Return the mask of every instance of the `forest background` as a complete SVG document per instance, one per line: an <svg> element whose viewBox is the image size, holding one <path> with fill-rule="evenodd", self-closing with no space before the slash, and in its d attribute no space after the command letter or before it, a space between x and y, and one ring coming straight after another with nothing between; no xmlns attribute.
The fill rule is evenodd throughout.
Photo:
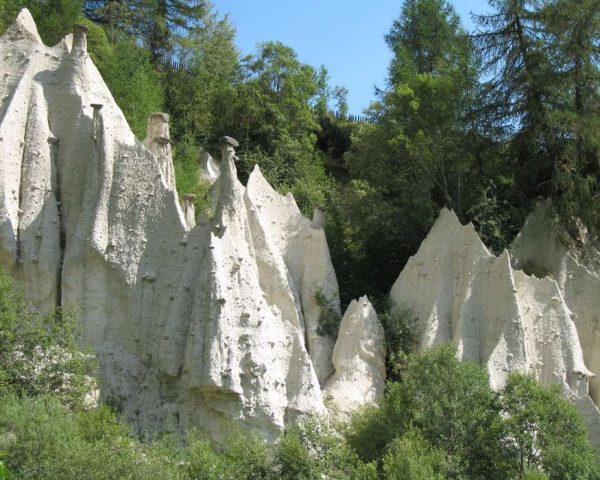
<svg viewBox="0 0 600 480"><path fill-rule="evenodd" d="M303 64L292 49L275 40L259 44L254 54L242 56L236 47L234 26L207 1L169 0L6 0L0 3L0 32L6 28L24 5L30 9L46 44L55 44L79 22L89 27L89 52L138 137L144 138L148 113L161 110L170 114L179 194L196 193L198 210L208 215L207 187L197 176L200 151L216 152L217 139L225 133L241 141L239 172L243 182L256 163L281 193L292 192L306 216L317 206L325 212L327 234L344 304L365 292L376 301L384 298L410 255L414 254L443 206L453 209L463 222L472 221L486 244L497 253L508 245L537 199L552 197L558 227L565 241L576 244L598 226L600 113L598 92L599 2L592 0L490 0L486 15L474 17L475 31L466 32L451 4L444 0L406 0L385 39L393 55L385 84L363 116L348 116L347 89L329 84L326 67Z"/></svg>

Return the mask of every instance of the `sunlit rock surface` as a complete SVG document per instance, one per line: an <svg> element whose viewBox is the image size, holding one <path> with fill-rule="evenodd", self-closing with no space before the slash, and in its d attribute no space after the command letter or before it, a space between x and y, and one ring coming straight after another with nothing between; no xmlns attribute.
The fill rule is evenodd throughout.
<svg viewBox="0 0 600 480"><path fill-rule="evenodd" d="M191 197L187 197L182 211L175 187L167 114L152 114L145 142L136 139L87 52L85 29L79 28L55 47L43 46L29 12L23 10L14 24L0 39L0 57L3 63L0 94L0 263L20 281L30 299L42 306L58 305L75 307L88 338L99 355L104 396L119 406L141 434L176 426L180 430L198 426L218 441L233 420L269 440L275 440L286 424L306 415L327 415L321 387L334 372L333 339L318 332L321 309L314 297L318 291L339 311L338 287L321 221L313 222L302 216L291 195L282 196L271 188L257 167L245 187L237 180L234 149L225 145L220 162L204 155L199 176L208 180L214 193L214 217L196 220ZM344 338L339 348L352 365L374 361L363 353L364 341L349 346ZM370 316L369 328L378 332L376 317Z"/></svg>
<svg viewBox="0 0 600 480"><path fill-rule="evenodd" d="M582 345L591 340L587 337L582 341L572 317L573 306L560 282L549 276L538 278L514 269L511 265L511 255L506 251L497 257L490 253L479 238L472 225L461 225L454 213L444 209L415 256L410 259L391 290L391 298L395 303L408 305L418 319L418 350L447 342L457 344L459 358L474 360L486 366L494 389L502 388L510 372L517 371L534 376L542 385L559 384L566 396L573 400L584 416L594 443L600 445L598 423L600 416L588 392L589 381L594 376L587 368ZM526 247L555 260L554 254L545 250L547 243L540 243ZM589 334L597 335L591 328Z"/></svg>
<svg viewBox="0 0 600 480"><path fill-rule="evenodd" d="M579 247L567 248L559 237L555 218L552 214L549 201L539 202L537 207L528 217L520 233L510 247L513 266L537 277L547 276L555 280L568 307L577 330L586 365L596 376L590 380L589 393L594 403L583 397L578 401L592 433L596 444L600 446L600 418L595 407L600 400L600 382L597 376L600 371L600 255L597 243L586 237Z"/></svg>
<svg viewBox="0 0 600 480"><path fill-rule="evenodd" d="M324 394L330 399L329 407L335 416L344 420L353 412L364 405L376 403L383 394L385 385L385 341L384 332L376 313L368 298L365 296L357 300L353 300L346 311L340 325L338 337L333 354L333 362L335 369L335 373L327 383Z"/></svg>

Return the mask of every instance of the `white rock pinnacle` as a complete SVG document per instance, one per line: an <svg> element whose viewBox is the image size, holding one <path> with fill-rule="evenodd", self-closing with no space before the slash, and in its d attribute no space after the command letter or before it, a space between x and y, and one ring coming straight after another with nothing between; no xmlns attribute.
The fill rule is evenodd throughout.
<svg viewBox="0 0 600 480"><path fill-rule="evenodd" d="M60 305L74 307L100 360L104 396L119 405L140 432L153 432L171 424L182 430L198 426L219 440L233 420L273 441L288 422L307 415L327 415L320 386L334 371L331 358L334 340L318 332L321 309L314 299L317 290L327 297L334 308L339 309L338 287L323 230L301 215L291 195L283 197L272 189L256 168L245 189L237 179L233 138L225 142L220 163L206 156L207 176L215 191L214 218L196 223L191 196L186 199L185 216L177 199L166 114L152 114L145 143L136 139L87 52L85 31L82 27L55 47L43 46L29 13L24 9L13 26L0 39L0 56L3 60L0 94L0 263L21 281L31 300L43 306Z"/></svg>
<svg viewBox="0 0 600 480"><path fill-rule="evenodd" d="M565 394L574 401L584 415L593 441L598 444L598 423L600 417L588 393L588 384L593 375L586 367L579 336L559 284L552 277L538 278L513 270L508 252L496 257L489 252L478 237L472 225L462 226L453 212L444 209L415 256L410 259L391 290L391 298L395 303L409 305L418 320L418 350L446 342L457 344L460 358L474 360L486 365L493 388L502 388L509 373L515 371L532 375L543 385L560 384Z"/></svg>
<svg viewBox="0 0 600 480"><path fill-rule="evenodd" d="M327 383L324 394L330 399L330 408L335 416L339 418L347 418L352 412L365 405L375 403L383 396L385 385L385 343L384 332L374 309L366 296L351 302L341 322L338 337L333 354L333 362L335 369L335 373Z"/></svg>

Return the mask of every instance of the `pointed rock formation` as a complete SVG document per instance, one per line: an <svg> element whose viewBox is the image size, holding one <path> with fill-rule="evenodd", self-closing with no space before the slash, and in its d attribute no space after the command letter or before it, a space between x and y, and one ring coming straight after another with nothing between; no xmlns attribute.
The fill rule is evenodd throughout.
<svg viewBox="0 0 600 480"><path fill-rule="evenodd" d="M480 240L472 225L461 225L454 213L444 209L415 256L410 259L389 294L395 303L408 305L418 319L418 348L422 349L446 342L457 344L459 356L463 359L470 359L486 365L493 388L502 388L509 373L515 371L532 375L543 385L560 384L565 395L574 400L586 419L593 440L598 444L597 429L599 415L588 394L588 384L593 375L586 367L578 333L558 283L552 278L537 278L512 269L508 251L497 257L490 253Z"/></svg>
<svg viewBox="0 0 600 480"><path fill-rule="evenodd" d="M153 113L148 117L147 132L147 136L144 142L145 146L153 153L158 160L164 182L169 189L174 191L176 190L175 181L175 175L172 156L170 135L169 128L169 115L162 113Z"/></svg>
<svg viewBox="0 0 600 480"><path fill-rule="evenodd" d="M578 333L585 363L595 375L600 372L600 297L600 253L594 243L588 240L576 250L567 248L558 236L557 224L549 201L542 201L528 217L521 231L510 247L513 266L537 277L547 276L555 280L563 298L568 306ZM591 434L596 436L595 443L600 445L600 418L595 407L600 401L600 381L597 376L590 381L589 393L595 404L585 401L586 414L594 426L589 428Z"/></svg>
<svg viewBox="0 0 600 480"><path fill-rule="evenodd" d="M187 227L191 230L196 224L196 217L194 201L197 196L194 194L185 194L181 197L183 197L183 201L182 208Z"/></svg>
<svg viewBox="0 0 600 480"><path fill-rule="evenodd" d="M18 15L13 24L9 27L4 35L12 41L25 40L41 44L43 43L37 29L37 27L30 13L27 9L23 9Z"/></svg>
<svg viewBox="0 0 600 480"><path fill-rule="evenodd" d="M148 433L173 424L181 430L198 426L219 440L229 422L237 421L269 440L275 440L287 423L306 415L326 415L321 385L333 373L332 354L334 339L319 333L321 310L314 297L319 291L339 310L338 288L321 221L313 224L301 215L291 195L282 196L271 188L257 168L251 175L246 189L236 178L234 140L225 137L220 164L207 157L204 162L215 193L214 218L194 226L190 204L181 210L175 187L166 114L152 114L145 143L136 139L87 52L84 28L54 47L43 46L28 12L24 9L15 24L0 39L0 58L5 59L0 83L0 263L23 283L32 300L42 305L75 306L87 336L99 355L104 397L119 405L138 431Z"/></svg>
<svg viewBox="0 0 600 480"><path fill-rule="evenodd" d="M276 286L265 285L265 290L280 300L280 308L284 311L293 304L302 315L297 321L305 330L307 346L320 382L324 382L333 372L332 357L334 339L319 333L319 322L322 311L315 297L319 293L328 300L331 306L339 314L340 306L338 286L323 228L313 228L311 221L302 216L292 195L282 196L271 187L256 165L248 181L246 196L246 203L253 219L254 237L264 243L265 251L274 252L269 255L278 263L278 267L268 266L283 272L275 285L294 285L291 289L292 296L284 299L285 295L275 293Z"/></svg>
<svg viewBox="0 0 600 480"><path fill-rule="evenodd" d="M326 400L329 399L328 406L336 418L345 419L353 412L366 405L376 403L383 395L385 384L385 343L384 332L376 313L368 298L365 296L357 300L353 300L346 311L340 325L338 337L333 354L333 362L335 369L335 373L327 383L325 389Z"/></svg>

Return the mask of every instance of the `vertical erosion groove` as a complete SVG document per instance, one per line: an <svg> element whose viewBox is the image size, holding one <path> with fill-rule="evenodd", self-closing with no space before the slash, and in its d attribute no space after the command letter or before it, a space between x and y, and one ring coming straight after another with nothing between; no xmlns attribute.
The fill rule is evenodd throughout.
<svg viewBox="0 0 600 480"><path fill-rule="evenodd" d="M51 136L48 141L50 145L50 153L51 167L54 172L54 182L53 189L56 202L59 233L59 242L60 256L57 271L56 307L61 307L62 303L62 272L64 264L64 260L66 245L66 239L62 211L62 199L60 183L60 175L58 167L58 160L59 140Z"/></svg>

